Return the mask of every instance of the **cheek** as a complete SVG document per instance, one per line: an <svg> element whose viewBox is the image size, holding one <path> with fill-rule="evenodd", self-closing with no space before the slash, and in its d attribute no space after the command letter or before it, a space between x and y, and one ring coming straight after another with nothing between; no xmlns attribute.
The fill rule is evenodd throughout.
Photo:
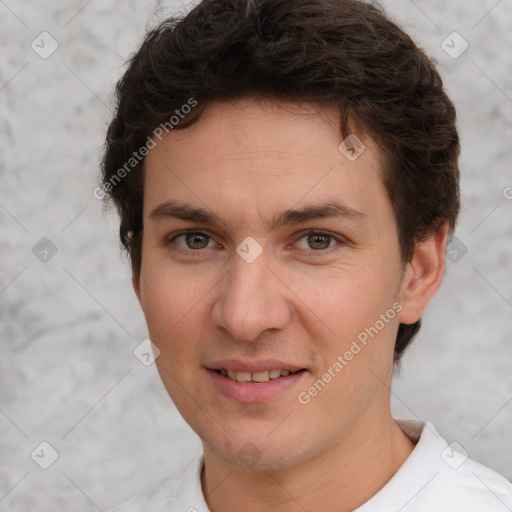
<svg viewBox="0 0 512 512"><path fill-rule="evenodd" d="M148 266L143 266L141 274L141 302L152 341L158 346L161 351L177 351L190 349L194 346L192 334L203 323L196 318L204 310L205 302L208 298L208 291L211 287L206 284L204 278L195 275L189 270L179 270L165 265L148 262ZM184 339L188 343L182 343Z"/></svg>
<svg viewBox="0 0 512 512"><path fill-rule="evenodd" d="M361 330L373 324L391 305L393 301L393 293L395 284L392 278L393 272L389 268L387 273L383 271L376 265L369 265L365 260L365 266L357 266L353 265L331 269L321 272L317 271L308 275L293 275L289 273L286 277L286 282L297 298L296 305L311 321L316 318L317 323L323 324L325 330L331 334L331 338L340 341L357 336Z"/></svg>
<svg viewBox="0 0 512 512"><path fill-rule="evenodd" d="M304 280L295 279L293 290L302 290L296 294L301 300L299 307L303 315L301 321L314 345L314 349L319 358L309 386L320 380L329 384L314 398L318 408L328 407L330 402L338 404L344 412L351 407L366 407L376 392L384 391L376 376L383 380L391 366L398 319L394 303L395 274L390 268L386 273L375 265L348 268L320 277Z"/></svg>
<svg viewBox="0 0 512 512"><path fill-rule="evenodd" d="M198 410L198 400L204 393L196 376L200 368L201 338L204 342L205 306L207 288L197 279L185 272L155 264L150 264L141 272L141 301L145 316L150 338L161 352L156 360L156 365L165 388L178 409L188 422L195 424L201 414Z"/></svg>
<svg viewBox="0 0 512 512"><path fill-rule="evenodd" d="M389 372L392 365L398 319L390 286L382 292L374 278L366 282L359 279L352 280L346 279L342 285L325 282L321 292L311 292L308 305L311 310L319 313L322 320L322 330L316 329L311 320L309 336L313 340L315 352L320 355L314 374L302 391L311 396L311 407L318 411L331 410L333 421L345 422L347 411L351 411L355 415L362 414L376 397L387 394L387 388L381 384L387 381ZM310 314L310 320L315 316Z"/></svg>

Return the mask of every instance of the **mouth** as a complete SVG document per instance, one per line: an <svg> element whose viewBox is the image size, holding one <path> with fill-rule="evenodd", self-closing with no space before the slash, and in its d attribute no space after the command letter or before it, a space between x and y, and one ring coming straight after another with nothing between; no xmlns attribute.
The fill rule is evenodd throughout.
<svg viewBox="0 0 512 512"><path fill-rule="evenodd" d="M242 371L236 371L222 368L213 370L220 375L237 382L246 383L252 382L253 383L262 383L296 374L297 373L305 371L305 369L301 369L296 371L292 371L283 369L273 369L255 372L253 373Z"/></svg>
<svg viewBox="0 0 512 512"><path fill-rule="evenodd" d="M288 365L281 361L268 361L251 364L238 361L231 361L219 362L207 368L214 390L229 399L234 401L248 404L253 403L264 403L280 397L289 397L289 393L303 382L308 372L306 368Z"/></svg>

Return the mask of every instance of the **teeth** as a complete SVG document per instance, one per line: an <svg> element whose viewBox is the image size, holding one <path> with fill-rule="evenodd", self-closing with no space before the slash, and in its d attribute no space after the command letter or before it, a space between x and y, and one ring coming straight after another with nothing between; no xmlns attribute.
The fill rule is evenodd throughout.
<svg viewBox="0 0 512 512"><path fill-rule="evenodd" d="M251 373L245 372L235 372L236 374L236 380L239 382L250 382L251 380Z"/></svg>
<svg viewBox="0 0 512 512"><path fill-rule="evenodd" d="M282 376L290 376L290 370L271 369L271 370L252 373L246 372L237 372L232 370L220 369L219 371L221 375L226 376L233 380L240 382L266 382L272 379L278 378Z"/></svg>
<svg viewBox="0 0 512 512"><path fill-rule="evenodd" d="M251 376L252 380L258 382L265 382L269 380L270 380L269 373L269 371L261 371L263 372L252 373Z"/></svg>

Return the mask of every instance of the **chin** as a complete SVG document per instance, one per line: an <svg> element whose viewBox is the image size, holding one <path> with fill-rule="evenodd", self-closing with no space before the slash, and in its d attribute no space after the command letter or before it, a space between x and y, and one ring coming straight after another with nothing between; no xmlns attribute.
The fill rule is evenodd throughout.
<svg viewBox="0 0 512 512"><path fill-rule="evenodd" d="M307 455L304 449L303 443L294 442L288 438L286 439L276 439L272 444L263 438L259 441L253 440L236 440L236 447L231 441L228 446L219 446L219 444L214 445L207 443L209 450L213 452L219 458L228 464L243 470L258 471L278 471L285 470L296 464L301 462L307 459ZM296 451L301 448L300 452Z"/></svg>

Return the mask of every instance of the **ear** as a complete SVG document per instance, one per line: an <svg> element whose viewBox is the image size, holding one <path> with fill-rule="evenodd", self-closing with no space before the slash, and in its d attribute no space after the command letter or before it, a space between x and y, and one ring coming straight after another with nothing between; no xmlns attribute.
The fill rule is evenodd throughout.
<svg viewBox="0 0 512 512"><path fill-rule="evenodd" d="M407 264L401 289L401 303L403 307L399 316L400 323L411 324L418 321L432 298L439 288L444 274L446 257L445 252L449 225L445 223L425 241L417 243L412 260Z"/></svg>

